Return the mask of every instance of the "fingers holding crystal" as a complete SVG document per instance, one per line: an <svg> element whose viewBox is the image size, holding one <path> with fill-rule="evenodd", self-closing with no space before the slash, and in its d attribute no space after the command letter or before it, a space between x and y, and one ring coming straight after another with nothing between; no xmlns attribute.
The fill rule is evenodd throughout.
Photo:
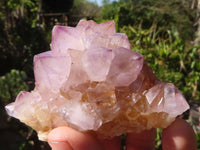
<svg viewBox="0 0 200 150"><path fill-rule="evenodd" d="M48 136L48 141L52 148L56 150L103 150L103 148L99 141L92 136L92 135L84 133L79 132L71 128L67 127L59 127L53 130L52 130Z"/></svg>
<svg viewBox="0 0 200 150"><path fill-rule="evenodd" d="M162 137L162 149L165 150L197 150L197 143L195 134L192 128L189 123L188 123L184 120L180 119L176 119L170 126L163 130Z"/></svg>

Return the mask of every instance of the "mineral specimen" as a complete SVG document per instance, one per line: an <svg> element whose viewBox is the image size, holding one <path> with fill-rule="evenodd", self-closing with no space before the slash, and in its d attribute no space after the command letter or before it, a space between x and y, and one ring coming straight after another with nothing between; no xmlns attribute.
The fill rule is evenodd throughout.
<svg viewBox="0 0 200 150"><path fill-rule="evenodd" d="M130 45L127 36L122 33L116 33L114 21L110 21L100 24L90 21L81 20L76 27L56 26L53 28L52 35L51 50L37 55L34 58L35 89L30 92L21 91L17 97L16 101L6 106L6 109L9 115L17 118L37 131L41 140L47 140L47 134L54 128L61 126L68 126L83 132L93 132L97 137L105 139L120 135L126 132L139 132L146 129L157 128L164 128L171 124L175 117L181 114L189 108L187 103L181 93L177 90L173 84L163 82L159 81L153 73L152 69L145 63L141 54L130 50Z"/></svg>

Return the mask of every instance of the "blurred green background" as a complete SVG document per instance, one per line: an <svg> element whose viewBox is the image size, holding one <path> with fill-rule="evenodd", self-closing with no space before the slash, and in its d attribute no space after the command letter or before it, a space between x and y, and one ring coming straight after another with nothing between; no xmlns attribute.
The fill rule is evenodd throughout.
<svg viewBox="0 0 200 150"><path fill-rule="evenodd" d="M136 51L144 55L145 59L153 69L155 74L160 80L174 83L187 99L190 104L192 109L197 112L195 117L188 112L183 117L189 121L195 130L198 142L198 147L200 150L200 135L198 132L198 120L199 114L198 109L200 101L200 7L200 0L120 0L116 1L102 0L101 6L94 2L82 0L2 0L0 2L0 109L0 150L46 150L50 149L47 143L39 141L36 134L33 130L17 120L8 116L4 110L5 105L14 101L20 90L32 90L34 87L33 62L33 56L49 49L49 44L51 41L51 29L55 24L75 26L80 19L92 19L99 23L107 21L112 19L115 20L117 32L123 32L127 34L131 44L132 50ZM161 149L160 135L162 131L158 129L156 141L156 149Z"/></svg>

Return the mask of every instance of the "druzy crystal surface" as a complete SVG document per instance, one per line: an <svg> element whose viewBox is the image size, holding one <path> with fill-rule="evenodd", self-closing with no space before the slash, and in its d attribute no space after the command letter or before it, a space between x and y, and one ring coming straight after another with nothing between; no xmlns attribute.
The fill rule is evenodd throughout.
<svg viewBox="0 0 200 150"><path fill-rule="evenodd" d="M92 21L81 20L76 27L60 26L54 26L52 34L51 50L37 55L34 58L35 89L30 92L21 91L17 97L16 101L6 106L6 109L9 115L17 118L37 131L41 140L46 140L48 133L54 128L61 126L68 126L83 132L91 132L101 138L111 138L126 132L139 132L143 130L154 128L164 128L174 121L175 117L181 114L189 108L187 102L173 84L159 81L153 73L152 69L145 63L141 54L131 51L129 42L127 36L122 33L116 33L115 29L115 25L113 21L109 21L104 23L98 24Z"/></svg>

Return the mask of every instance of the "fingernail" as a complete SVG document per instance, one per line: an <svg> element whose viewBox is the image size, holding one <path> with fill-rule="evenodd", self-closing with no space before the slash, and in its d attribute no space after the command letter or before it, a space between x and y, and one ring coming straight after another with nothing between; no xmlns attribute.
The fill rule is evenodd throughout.
<svg viewBox="0 0 200 150"><path fill-rule="evenodd" d="M73 150L69 143L67 142L56 142L50 141L52 142L49 142L50 147L51 145L52 150Z"/></svg>

